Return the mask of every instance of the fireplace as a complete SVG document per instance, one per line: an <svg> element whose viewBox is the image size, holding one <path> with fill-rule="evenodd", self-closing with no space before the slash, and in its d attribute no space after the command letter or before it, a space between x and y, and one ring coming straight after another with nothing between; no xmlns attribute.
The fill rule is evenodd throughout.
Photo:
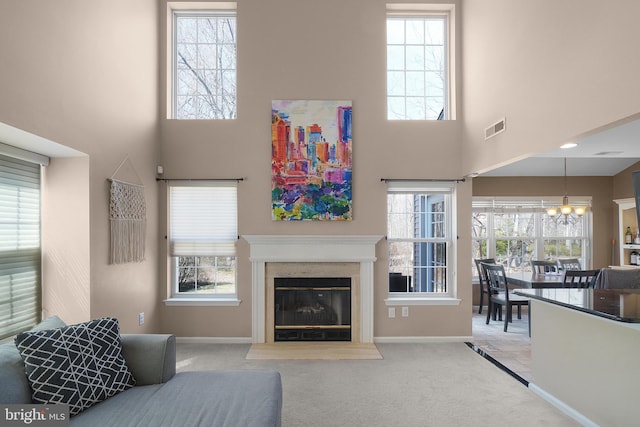
<svg viewBox="0 0 640 427"><path fill-rule="evenodd" d="M351 277L275 277L274 282L274 341L351 341Z"/></svg>
<svg viewBox="0 0 640 427"><path fill-rule="evenodd" d="M375 258L375 246L382 236L314 235L243 235L244 239L249 242L252 267L252 343L274 343L275 318L275 278L282 277L333 278L351 278L351 286L350 339L352 343L373 343L373 294L374 282L373 267Z"/></svg>

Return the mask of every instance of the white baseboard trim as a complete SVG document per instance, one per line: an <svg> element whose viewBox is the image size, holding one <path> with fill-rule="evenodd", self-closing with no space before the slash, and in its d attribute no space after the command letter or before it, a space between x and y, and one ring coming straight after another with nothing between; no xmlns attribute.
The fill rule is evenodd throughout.
<svg viewBox="0 0 640 427"><path fill-rule="evenodd" d="M251 337L176 337L176 343L203 344L251 344L252 340Z"/></svg>
<svg viewBox="0 0 640 427"><path fill-rule="evenodd" d="M401 343L440 343L463 342L473 341L473 336L451 336L439 337L405 336L403 337L374 337L374 343L388 344Z"/></svg>
<svg viewBox="0 0 640 427"><path fill-rule="evenodd" d="M530 382L528 388L533 392L548 402L573 419L582 425L586 427L599 427L599 425L595 423L585 416L554 396L534 384L535 383Z"/></svg>
<svg viewBox="0 0 640 427"><path fill-rule="evenodd" d="M468 342L473 340L473 336L451 336L439 337L404 336L400 337L374 337L374 343L388 344L403 343L441 343L464 342ZM252 340L251 337L176 337L176 343L193 344L251 344Z"/></svg>

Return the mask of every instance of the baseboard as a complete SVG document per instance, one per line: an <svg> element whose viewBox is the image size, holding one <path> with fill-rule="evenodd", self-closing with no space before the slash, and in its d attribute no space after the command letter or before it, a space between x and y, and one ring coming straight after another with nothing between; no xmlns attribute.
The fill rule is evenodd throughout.
<svg viewBox="0 0 640 427"><path fill-rule="evenodd" d="M401 343L437 343L466 342L474 340L472 336L450 336L440 337L402 336L400 337L374 337L374 343L388 344ZM207 344L251 344L252 340L251 337L176 337L176 343L185 343L196 344L200 343Z"/></svg>
<svg viewBox="0 0 640 427"><path fill-rule="evenodd" d="M403 343L443 343L462 342L462 343L473 340L473 336L451 336L437 337L407 336L401 337L374 337L374 343L386 344Z"/></svg>
<svg viewBox="0 0 640 427"><path fill-rule="evenodd" d="M252 340L251 337L176 337L176 343L205 344L251 344Z"/></svg>
<svg viewBox="0 0 640 427"><path fill-rule="evenodd" d="M541 388L530 382L529 385L529 389L536 394L582 425L586 427L598 427L598 425L586 417L576 410L555 397Z"/></svg>

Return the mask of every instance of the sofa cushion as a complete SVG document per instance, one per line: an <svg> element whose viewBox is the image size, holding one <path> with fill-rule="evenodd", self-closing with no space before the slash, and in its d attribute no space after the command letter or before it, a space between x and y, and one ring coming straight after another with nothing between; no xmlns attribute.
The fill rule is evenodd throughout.
<svg viewBox="0 0 640 427"><path fill-rule="evenodd" d="M33 403L60 403L69 405L70 414L74 415L91 406L133 386L135 381L126 365L122 354L118 321L113 318L102 318L79 324L47 330L25 332L18 335L15 340L16 346L25 364L25 369L32 392Z"/></svg>
<svg viewBox="0 0 640 427"><path fill-rule="evenodd" d="M252 427L276 427L281 425L282 389L280 374L275 371L253 370L241 370L237 371L194 371L177 373L171 380L162 384L134 387L94 406L71 418L71 427L111 427L134 426L173 427L196 426L223 427L233 426Z"/></svg>
<svg viewBox="0 0 640 427"><path fill-rule="evenodd" d="M7 342L0 345L0 402L4 403L19 404L24 404L31 403L31 390L25 374L24 364L19 352L13 342ZM67 326L58 316L52 316L43 320L32 328L32 331Z"/></svg>
<svg viewBox="0 0 640 427"><path fill-rule="evenodd" d="M44 319L34 326L30 331L38 331L59 328L67 326L65 322L55 315L53 315Z"/></svg>
<svg viewBox="0 0 640 427"><path fill-rule="evenodd" d="M23 361L15 345L11 342L0 344L0 403L23 404L31 403L31 391L25 374Z"/></svg>

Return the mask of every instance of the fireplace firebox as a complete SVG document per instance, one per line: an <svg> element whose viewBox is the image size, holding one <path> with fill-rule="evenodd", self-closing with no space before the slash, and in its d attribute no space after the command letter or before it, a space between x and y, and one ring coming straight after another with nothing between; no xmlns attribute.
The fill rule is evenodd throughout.
<svg viewBox="0 0 640 427"><path fill-rule="evenodd" d="M275 322L274 341L351 341L351 277L341 278L275 277L274 281L275 295Z"/></svg>

